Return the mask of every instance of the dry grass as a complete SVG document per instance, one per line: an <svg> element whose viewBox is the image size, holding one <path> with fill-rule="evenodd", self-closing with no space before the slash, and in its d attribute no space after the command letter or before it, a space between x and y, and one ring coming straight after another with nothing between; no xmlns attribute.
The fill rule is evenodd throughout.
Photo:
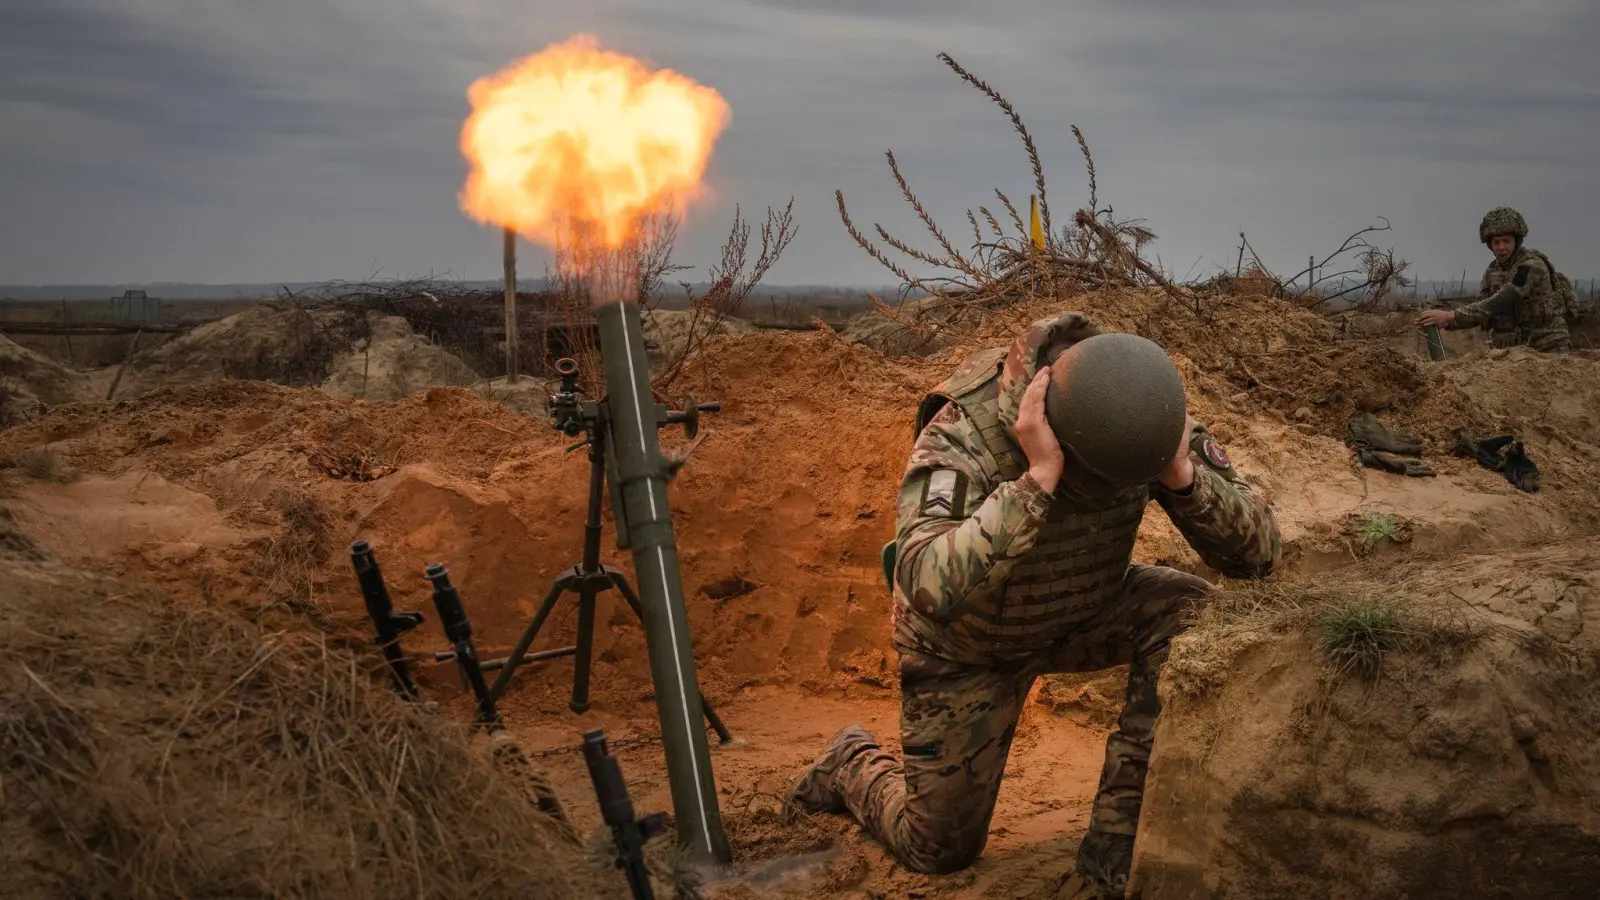
<svg viewBox="0 0 1600 900"><path fill-rule="evenodd" d="M269 504L280 517L282 524L278 532L266 541L257 574L265 579L270 601L286 604L293 609L307 610L314 607L312 595L315 573L330 553L329 535L332 524L327 514L314 498L298 490L280 490L269 497Z"/></svg>
<svg viewBox="0 0 1600 900"><path fill-rule="evenodd" d="M521 789L471 750L464 727L401 702L373 676L370 661L336 650L314 634L263 631L236 617L209 609L182 609L160 593L141 592L65 570L27 571L8 563L0 573L0 762L5 794L0 862L12 897L537 897L618 896L625 890L611 873L585 864L577 850L551 837Z"/></svg>
<svg viewBox="0 0 1600 900"><path fill-rule="evenodd" d="M1301 582L1241 582L1216 589L1195 613L1190 628L1162 672L1179 692L1199 696L1224 683L1234 662L1253 646L1296 634L1309 637L1332 683L1349 674L1368 679L1379 677L1394 654L1442 654L1459 650L1494 630L1484 615L1428 582L1424 567L1389 569L1360 566Z"/></svg>

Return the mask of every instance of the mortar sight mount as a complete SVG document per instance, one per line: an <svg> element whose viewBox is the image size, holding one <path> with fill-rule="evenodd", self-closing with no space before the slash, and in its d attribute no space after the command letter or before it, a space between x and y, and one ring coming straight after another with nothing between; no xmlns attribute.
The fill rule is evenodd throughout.
<svg viewBox="0 0 1600 900"><path fill-rule="evenodd" d="M559 390L551 397L549 407L552 427L570 437L585 435L584 440L567 447L567 453L589 446L592 460L597 454L604 464L603 479L609 486L611 506L616 526L616 548L630 549L629 532L614 457L605 451L611 420L608 398L595 402L582 400L583 388L578 383L578 363L570 358L560 358L554 366L561 377ZM652 404L657 428L679 424L692 443L680 453L665 458L667 479L674 477L703 439L699 431L701 412L721 412L721 401L697 403L692 396L686 396L681 409L670 410L661 404Z"/></svg>

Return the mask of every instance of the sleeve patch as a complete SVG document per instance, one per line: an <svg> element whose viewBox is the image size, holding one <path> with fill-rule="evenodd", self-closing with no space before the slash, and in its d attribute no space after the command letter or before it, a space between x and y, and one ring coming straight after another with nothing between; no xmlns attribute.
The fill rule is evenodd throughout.
<svg viewBox="0 0 1600 900"><path fill-rule="evenodd" d="M1201 451L1208 464L1221 471L1228 471L1231 467L1231 461L1224 449L1212 438L1208 437L1202 440Z"/></svg>
<svg viewBox="0 0 1600 900"><path fill-rule="evenodd" d="M965 517L965 502L967 490L967 478L963 473L952 469L939 469L931 472L924 484L921 511L923 515L960 519Z"/></svg>
<svg viewBox="0 0 1600 900"><path fill-rule="evenodd" d="M1519 288L1524 287L1528 280L1530 269L1527 264L1518 267L1512 280L1514 285Z"/></svg>

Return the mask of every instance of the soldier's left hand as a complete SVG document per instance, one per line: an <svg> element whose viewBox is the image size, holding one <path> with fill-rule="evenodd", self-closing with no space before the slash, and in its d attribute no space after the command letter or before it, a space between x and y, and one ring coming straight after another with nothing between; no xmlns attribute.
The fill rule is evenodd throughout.
<svg viewBox="0 0 1600 900"><path fill-rule="evenodd" d="M1455 318L1455 311L1444 309L1431 309L1423 312L1416 320L1416 324L1419 329L1424 329L1430 327L1446 327L1452 324Z"/></svg>
<svg viewBox="0 0 1600 900"><path fill-rule="evenodd" d="M1194 426L1193 417L1187 414L1185 424L1174 458L1160 478L1161 483L1170 490L1179 491L1187 490L1194 482L1195 472L1189 445Z"/></svg>

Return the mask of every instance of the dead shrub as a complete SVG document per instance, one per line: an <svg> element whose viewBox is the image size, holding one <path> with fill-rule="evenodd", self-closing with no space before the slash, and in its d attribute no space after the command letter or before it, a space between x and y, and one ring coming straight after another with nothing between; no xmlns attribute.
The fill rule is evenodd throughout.
<svg viewBox="0 0 1600 900"><path fill-rule="evenodd" d="M1011 198L997 188L993 193L1003 209L999 214L984 206L965 212L972 242L939 225L910 186L892 150L885 154L893 181L938 249L921 250L874 223L873 230L882 244L904 257L909 263L898 263L852 222L842 191L836 191L836 204L846 232L865 252L901 280L898 309L872 294L876 313L908 331L915 346L955 337L970 339L997 319L1012 328L1025 322L1016 316L1016 308L1041 299L1055 300L1106 287L1160 287L1173 299L1186 299L1157 267L1144 259L1144 252L1157 235L1136 219L1116 219L1111 208L1100 206L1095 163L1081 130L1072 126L1088 174L1088 203L1057 230L1053 227L1045 177L1035 141L1014 106L997 90L961 66L947 53L938 58L967 84L982 93L1004 112L1023 144L1032 171L1034 192L1025 218ZM906 265L928 267L932 274L917 276Z"/></svg>

